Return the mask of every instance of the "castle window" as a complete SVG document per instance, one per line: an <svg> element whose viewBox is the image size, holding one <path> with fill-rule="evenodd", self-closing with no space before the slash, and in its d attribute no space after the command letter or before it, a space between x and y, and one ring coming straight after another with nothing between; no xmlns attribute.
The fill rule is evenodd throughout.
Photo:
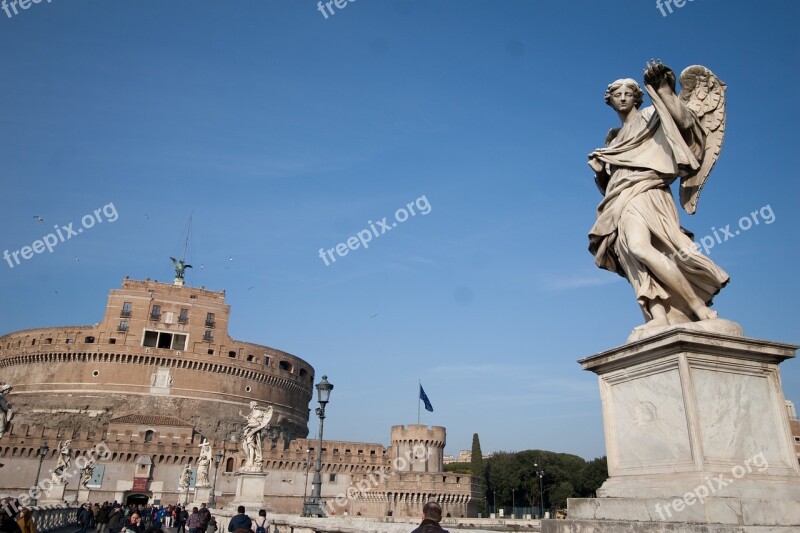
<svg viewBox="0 0 800 533"><path fill-rule="evenodd" d="M109 338L109 344L116 344L116 338Z"/></svg>
<svg viewBox="0 0 800 533"><path fill-rule="evenodd" d="M264 358L264 364L265 366L269 366L270 364L270 357L266 356Z"/></svg>
<svg viewBox="0 0 800 533"><path fill-rule="evenodd" d="M214 350L212 349L208 349L208 355L214 355Z"/></svg>
<svg viewBox="0 0 800 533"><path fill-rule="evenodd" d="M154 435L154 431L152 430L147 430L145 433L144 438L144 442L148 443L153 441Z"/></svg>
<svg viewBox="0 0 800 533"><path fill-rule="evenodd" d="M182 334L174 334L166 332L161 332L150 330L145 330L142 346L149 347L155 347L163 349L182 350L186 350L186 344L187 336Z"/></svg>
<svg viewBox="0 0 800 533"><path fill-rule="evenodd" d="M336 482L336 474L330 474L329 477L329 482Z"/></svg>
<svg viewBox="0 0 800 533"><path fill-rule="evenodd" d="M288 372L292 372L292 364L286 361L280 361L279 366L280 369Z"/></svg>
<svg viewBox="0 0 800 533"><path fill-rule="evenodd" d="M299 373L300 377L304 377L307 376L308 372L305 368L301 368Z"/></svg>
<svg viewBox="0 0 800 533"><path fill-rule="evenodd" d="M46 338L44 342L44 344L52 344L53 339L51 338Z"/></svg>
<svg viewBox="0 0 800 533"><path fill-rule="evenodd" d="M31 346L34 346L36 343L36 339L32 339Z"/></svg>
<svg viewBox="0 0 800 533"><path fill-rule="evenodd" d="M234 471L234 459L233 457L229 457L226 461L225 468L225 472L229 473Z"/></svg>
<svg viewBox="0 0 800 533"><path fill-rule="evenodd" d="M213 340L213 332L209 330L205 330L203 337L203 341L206 342L212 342Z"/></svg>
<svg viewBox="0 0 800 533"><path fill-rule="evenodd" d="M86 336L84 342L87 343L94 343L95 341L95 337L91 336Z"/></svg>
<svg viewBox="0 0 800 533"><path fill-rule="evenodd" d="M69 338L66 339L66 344L71 344L73 343L73 339Z"/></svg>
<svg viewBox="0 0 800 533"><path fill-rule="evenodd" d="M235 351L229 351L228 353L228 357L231 358L236 358L237 354L237 352Z"/></svg>
<svg viewBox="0 0 800 533"><path fill-rule="evenodd" d="M123 305L120 315L121 317L126 318L130 317L131 315L132 307L132 303L130 302L124 302Z"/></svg>
<svg viewBox="0 0 800 533"><path fill-rule="evenodd" d="M187 309L181 309L179 314L178 321L179 324L187 324L188 322L188 314L189 310Z"/></svg>
<svg viewBox="0 0 800 533"><path fill-rule="evenodd" d="M160 319L161 315L161 309L160 305L153 304L150 315L150 319L156 321Z"/></svg>
<svg viewBox="0 0 800 533"><path fill-rule="evenodd" d="M211 328L215 327L215 314L213 313L207 313L205 324L206 328Z"/></svg>
<svg viewBox="0 0 800 533"><path fill-rule="evenodd" d="M128 331L128 327L129 327L127 319L121 319L117 329L118 332L124 332Z"/></svg>
<svg viewBox="0 0 800 533"><path fill-rule="evenodd" d="M248 354L250 355L247 355L247 361L249 362L253 362L254 360L254 356L252 354Z"/></svg>

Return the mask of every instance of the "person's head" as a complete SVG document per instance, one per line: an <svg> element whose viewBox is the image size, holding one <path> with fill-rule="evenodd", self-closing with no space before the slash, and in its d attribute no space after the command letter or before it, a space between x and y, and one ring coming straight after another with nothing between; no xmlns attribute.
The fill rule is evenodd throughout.
<svg viewBox="0 0 800 533"><path fill-rule="evenodd" d="M201 508L206 508L206 503L202 502L204 503L201 503Z"/></svg>
<svg viewBox="0 0 800 533"><path fill-rule="evenodd" d="M131 523L135 523L141 519L138 513L133 513L130 518Z"/></svg>
<svg viewBox="0 0 800 533"><path fill-rule="evenodd" d="M634 105L636 109L640 108L643 102L643 92L637 81L629 77L624 79L619 79L608 85L604 98L606 103L618 111L625 110L629 111Z"/></svg>
<svg viewBox="0 0 800 533"><path fill-rule="evenodd" d="M193 507L192 509L192 513L198 513L198 509L197 507Z"/></svg>
<svg viewBox="0 0 800 533"><path fill-rule="evenodd" d="M239 505L237 508L237 512L240 514L244 514L245 512L245 508L243 505Z"/></svg>
<svg viewBox="0 0 800 533"><path fill-rule="evenodd" d="M440 522L442 518L442 508L438 503L433 501L429 501L424 505L423 510L423 518L426 519L432 520L436 522Z"/></svg>
<svg viewBox="0 0 800 533"><path fill-rule="evenodd" d="M259 517L266 517L266 510L264 509L260 509L258 513Z"/></svg>

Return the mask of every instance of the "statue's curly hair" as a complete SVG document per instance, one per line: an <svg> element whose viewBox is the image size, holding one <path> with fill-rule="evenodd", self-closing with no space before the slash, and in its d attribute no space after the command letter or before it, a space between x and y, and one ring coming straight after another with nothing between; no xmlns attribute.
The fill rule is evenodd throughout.
<svg viewBox="0 0 800 533"><path fill-rule="evenodd" d="M623 85L629 85L634 91L634 97L635 99L634 104L637 109L639 109L643 103L643 92L637 81L631 78L625 78L623 79L619 79L609 84L605 93L604 98L607 105L611 106L611 97L613 93Z"/></svg>

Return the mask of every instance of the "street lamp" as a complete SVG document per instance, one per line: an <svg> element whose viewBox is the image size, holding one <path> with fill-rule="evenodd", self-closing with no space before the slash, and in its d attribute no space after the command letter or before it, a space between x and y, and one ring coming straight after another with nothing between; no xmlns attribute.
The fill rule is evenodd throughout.
<svg viewBox="0 0 800 533"><path fill-rule="evenodd" d="M325 517L324 503L321 497L321 470L322 448L323 430L325 414L325 406L329 402L331 390L335 387L327 381L327 376L323 376L321 382L316 385L320 407L316 408L316 413L320 421L316 454L315 465L315 472L312 483L312 496L304 502L303 516L314 516Z"/></svg>
<svg viewBox="0 0 800 533"><path fill-rule="evenodd" d="M494 511L496 516L497 516L498 510L496 496L496 490L493 490L493 495Z"/></svg>
<svg viewBox="0 0 800 533"><path fill-rule="evenodd" d="M516 518L515 498L515 489L512 489L512 518Z"/></svg>
<svg viewBox="0 0 800 533"><path fill-rule="evenodd" d="M49 446L45 443L42 443L39 448L38 452L39 458L39 464L37 470L36 476L36 480L34 486L35 488L34 493L38 496L32 499L31 505L35 507L38 503L38 498L39 490L38 486L40 473L43 460L49 450Z"/></svg>
<svg viewBox="0 0 800 533"><path fill-rule="evenodd" d="M302 466L305 470L304 491L303 498L304 506L306 500L308 484L308 480L309 468L311 463L310 458L311 450L310 446L307 450L307 458L303 460ZM306 510L304 509L303 513Z"/></svg>
<svg viewBox="0 0 800 533"><path fill-rule="evenodd" d="M540 484L540 513L539 515L540 519L543 519L543 476L545 472L542 468L541 470L537 471L536 470L536 474L539 478ZM539 466L536 462L533 466L537 467Z"/></svg>
<svg viewBox="0 0 800 533"><path fill-rule="evenodd" d="M219 466L225 454L221 451L218 451L215 455L214 459L215 461L215 470L212 488L212 492L209 498L209 502L208 503L211 508L215 508L216 504L216 499L215 492L217 477Z"/></svg>

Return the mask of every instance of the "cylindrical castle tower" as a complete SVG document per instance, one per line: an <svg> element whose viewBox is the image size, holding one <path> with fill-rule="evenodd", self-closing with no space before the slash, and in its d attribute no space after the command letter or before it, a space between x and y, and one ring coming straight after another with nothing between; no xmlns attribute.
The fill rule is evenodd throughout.
<svg viewBox="0 0 800 533"><path fill-rule="evenodd" d="M391 445L392 465L398 472L437 473L443 471L443 462L444 448L446 444L446 428L441 426L413 425L396 425L391 427Z"/></svg>
<svg viewBox="0 0 800 533"><path fill-rule="evenodd" d="M228 441L239 437L243 419L238 413L249 412L249 401L272 405L275 413L271 422L270 437L288 440L307 436L308 404L313 395L314 371L309 363L293 355L265 346L234 340L228 334L230 306L225 303L225 292L145 280L131 280L126 277L120 288L110 291L104 319L96 325L33 329L14 332L0 337L0 381L13 385L14 422L50 427L68 427L98 432L111 420L127 414L141 414L177 417L190 423L209 440Z"/></svg>

